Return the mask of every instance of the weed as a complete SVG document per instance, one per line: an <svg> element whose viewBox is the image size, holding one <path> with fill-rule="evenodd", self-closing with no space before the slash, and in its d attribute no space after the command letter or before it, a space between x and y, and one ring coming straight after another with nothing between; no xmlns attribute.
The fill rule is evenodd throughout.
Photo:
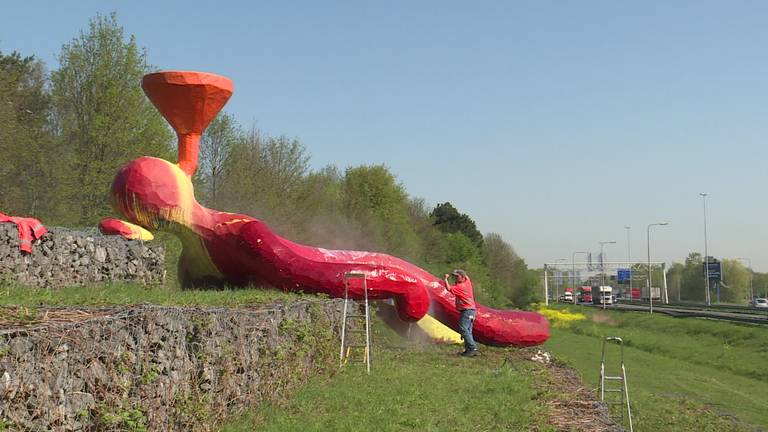
<svg viewBox="0 0 768 432"><path fill-rule="evenodd" d="M105 405L101 405L97 407L97 421L100 426L106 426L106 429L119 429L131 432L147 432L147 419L144 411L140 408L127 408L121 405L118 412L113 412Z"/></svg>
<svg viewBox="0 0 768 432"><path fill-rule="evenodd" d="M140 383L143 385L147 385L155 381L159 377L160 373L158 365L153 364L147 369L146 369L140 378Z"/></svg>
<svg viewBox="0 0 768 432"><path fill-rule="evenodd" d="M210 395L201 395L195 392L188 393L180 393L176 395L175 402L175 414L179 423L183 425L189 426L197 424L205 424L211 421L212 415L210 407Z"/></svg>

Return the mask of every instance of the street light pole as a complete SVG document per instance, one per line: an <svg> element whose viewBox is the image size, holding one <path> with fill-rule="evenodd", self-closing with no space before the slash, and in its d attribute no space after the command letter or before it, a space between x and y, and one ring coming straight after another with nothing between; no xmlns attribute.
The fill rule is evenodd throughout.
<svg viewBox="0 0 768 432"><path fill-rule="evenodd" d="M632 286L631 288L632 280L632 274L630 244L630 232L631 226L626 226L624 227L627 231L627 259L629 270L629 279L628 284L629 296L631 300Z"/></svg>
<svg viewBox="0 0 768 432"><path fill-rule="evenodd" d="M575 270L575 255L578 254L585 254L585 255L589 252L581 251L577 251L572 253L572 276L571 274L572 282L572 289L573 301L574 305L576 303L575 288L576 281Z"/></svg>
<svg viewBox="0 0 768 432"><path fill-rule="evenodd" d="M559 269L557 265L558 262L567 262L567 259L563 258L559 259L555 259L555 270L559 273L559 277L557 278L556 289L556 293L555 300L559 299L559 288L562 284L562 273Z"/></svg>
<svg viewBox="0 0 768 432"><path fill-rule="evenodd" d="M706 206L706 199L707 193L698 193L703 198L704 230L704 235L705 247L704 251L705 259L705 284L706 290L705 297L707 306L711 306L710 295L709 268L708 263L707 237L707 229Z"/></svg>
<svg viewBox="0 0 768 432"><path fill-rule="evenodd" d="M752 302L754 298L753 281L753 272L751 262L751 258L737 258L737 260L743 260L748 262L749 271L750 275L750 293L751 297L750 298L750 302Z"/></svg>
<svg viewBox="0 0 768 432"><path fill-rule="evenodd" d="M652 289L651 270L650 247L650 228L653 226L665 226L669 223L665 222L663 223L655 223L647 225L647 258L648 272L647 279L650 306L649 310L652 315L653 312L653 296Z"/></svg>

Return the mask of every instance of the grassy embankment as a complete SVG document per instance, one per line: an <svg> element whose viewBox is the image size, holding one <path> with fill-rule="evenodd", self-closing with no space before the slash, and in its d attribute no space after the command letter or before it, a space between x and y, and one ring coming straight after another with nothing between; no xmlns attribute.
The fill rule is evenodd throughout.
<svg viewBox="0 0 768 432"><path fill-rule="evenodd" d="M456 356L459 346L416 345L404 342L377 321L374 327L374 353L372 374L367 376L363 365L349 365L333 377L322 376L314 378L293 398L278 404L270 404L237 417L222 427L220 431L356 431L360 430L383 431L500 431L553 430L546 426L547 416L546 400L540 382L547 379L547 372L531 362L517 360L505 361L511 355L506 349L485 348L483 356L472 358Z"/></svg>
<svg viewBox="0 0 768 432"><path fill-rule="evenodd" d="M146 286L128 283L109 283L80 287L70 287L52 290L11 285L0 286L0 305L33 307L38 306L99 306L145 304L184 306L205 306L242 307L278 301L296 300L302 298L302 295L264 288L209 290L187 290L158 286ZM317 296L307 296L303 298L317 298Z"/></svg>
<svg viewBox="0 0 768 432"><path fill-rule="evenodd" d="M607 336L620 336L625 342L625 360L636 431L683 430L697 431L760 430L768 425L768 331L765 327L691 318L681 319L658 314L610 311L576 306L558 306L558 310L584 314L587 319L564 322L553 320L554 327L550 341L544 347L576 369L584 380L594 388L598 387L602 337ZM618 366L618 354L607 362L607 367Z"/></svg>
<svg viewBox="0 0 768 432"><path fill-rule="evenodd" d="M546 429L546 401L539 397L542 389L536 382L544 371L528 362L505 362L508 352L502 349L487 349L482 357L468 359L457 356L458 346L416 345L404 341L379 321L375 320L374 374L367 375L362 366L351 365L340 374L333 376L316 376L295 398L277 405L270 405L244 415L225 426L224 430L369 430L420 430L427 431L472 430L478 431ZM163 287L146 288L135 284L108 284L89 287L71 287L52 291L9 285L0 290L0 306L15 306L15 308L0 308L0 321L33 322L41 315L36 309L43 306L107 306L146 303L166 305L244 307L276 301L300 300L300 295L265 289L253 289L210 291L192 291Z"/></svg>
<svg viewBox="0 0 768 432"><path fill-rule="evenodd" d="M621 336L626 342L625 359L637 431L674 430L742 431L768 425L768 331L763 327L697 319L677 319L660 315L609 311L569 306L563 310L585 313L586 319L565 323L555 320L551 339L544 347L575 368L590 387L597 387L602 336ZM506 351L487 349L483 357L475 359L455 358L456 347L427 346L423 347L405 346L388 337L377 336L374 374L367 376L352 368L333 378L319 377L313 380L293 399L277 406L263 407L228 425L224 430L250 430L255 427L266 430L347 430L367 428L374 430L525 430L536 427L544 428L547 395L542 393L540 380L547 379L532 372L535 368L526 362L515 362L502 366ZM264 289L190 291L164 287L148 288L133 284L111 284L91 287L74 287L52 291L7 285L0 289L0 305L25 307L29 309L7 318L34 319L36 306L100 306L146 303L167 305L241 307L300 299L299 295ZM387 333L379 324L376 331Z"/></svg>

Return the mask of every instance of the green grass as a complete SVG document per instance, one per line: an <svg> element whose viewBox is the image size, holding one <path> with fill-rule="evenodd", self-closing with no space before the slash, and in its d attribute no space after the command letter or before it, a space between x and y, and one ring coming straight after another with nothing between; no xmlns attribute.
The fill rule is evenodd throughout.
<svg viewBox="0 0 768 432"><path fill-rule="evenodd" d="M483 356L472 358L463 358L456 355L458 346L402 346L386 341L376 343L372 375L367 375L362 366L350 365L334 377L318 377L312 380L293 398L281 404L267 404L259 409L245 414L223 426L221 431L356 431L360 430L383 431L453 431L546 430L546 408L538 393L533 363L523 362L504 363L505 350L487 348Z"/></svg>
<svg viewBox="0 0 768 432"><path fill-rule="evenodd" d="M304 296L267 288L232 289L218 290L184 290L162 286L146 286L128 283L108 283L99 285L70 287L52 290L13 285L0 286L0 305L33 307L40 306L100 306L140 304L144 303L160 305L193 306L244 307L278 301L292 301L304 298L319 298L315 296Z"/></svg>
<svg viewBox="0 0 768 432"><path fill-rule="evenodd" d="M724 431L755 430L759 426L768 425L768 332L764 327L698 319L678 319L658 314L650 315L646 313L602 311L589 308L568 306L568 310L587 314L588 319L574 323L567 327L554 329L545 347L562 360L574 367L588 384L594 388L598 387L602 336L621 336L625 342L625 362L634 414L635 430L642 431L666 430L687 431ZM615 354L607 362L608 367L619 365Z"/></svg>

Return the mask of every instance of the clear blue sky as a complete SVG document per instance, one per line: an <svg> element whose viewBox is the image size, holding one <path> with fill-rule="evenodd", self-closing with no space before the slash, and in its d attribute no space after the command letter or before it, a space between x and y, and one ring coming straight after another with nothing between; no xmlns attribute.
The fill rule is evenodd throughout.
<svg viewBox="0 0 768 432"><path fill-rule="evenodd" d="M690 250L703 251L703 208L699 192L707 192L709 252L718 257L750 257L756 270L768 272L768 208L766 200L768 149L768 1L659 1L637 2L598 1L460 2L276 2L92 1L6 2L0 10L0 50L34 54L55 70L60 46L74 38L96 13L118 12L118 20L148 51L149 62L162 69L204 70L232 77L236 92L225 109L246 127L255 124L267 133L298 137L310 151L314 167L386 163L411 193L433 204L449 200L476 220L482 232L500 232L532 266L570 256L574 250L599 251L598 241L617 240L606 248L609 260L627 256L626 225L631 226L632 259L646 260L646 224L667 221L671 226L652 229L652 259L681 262Z"/></svg>

